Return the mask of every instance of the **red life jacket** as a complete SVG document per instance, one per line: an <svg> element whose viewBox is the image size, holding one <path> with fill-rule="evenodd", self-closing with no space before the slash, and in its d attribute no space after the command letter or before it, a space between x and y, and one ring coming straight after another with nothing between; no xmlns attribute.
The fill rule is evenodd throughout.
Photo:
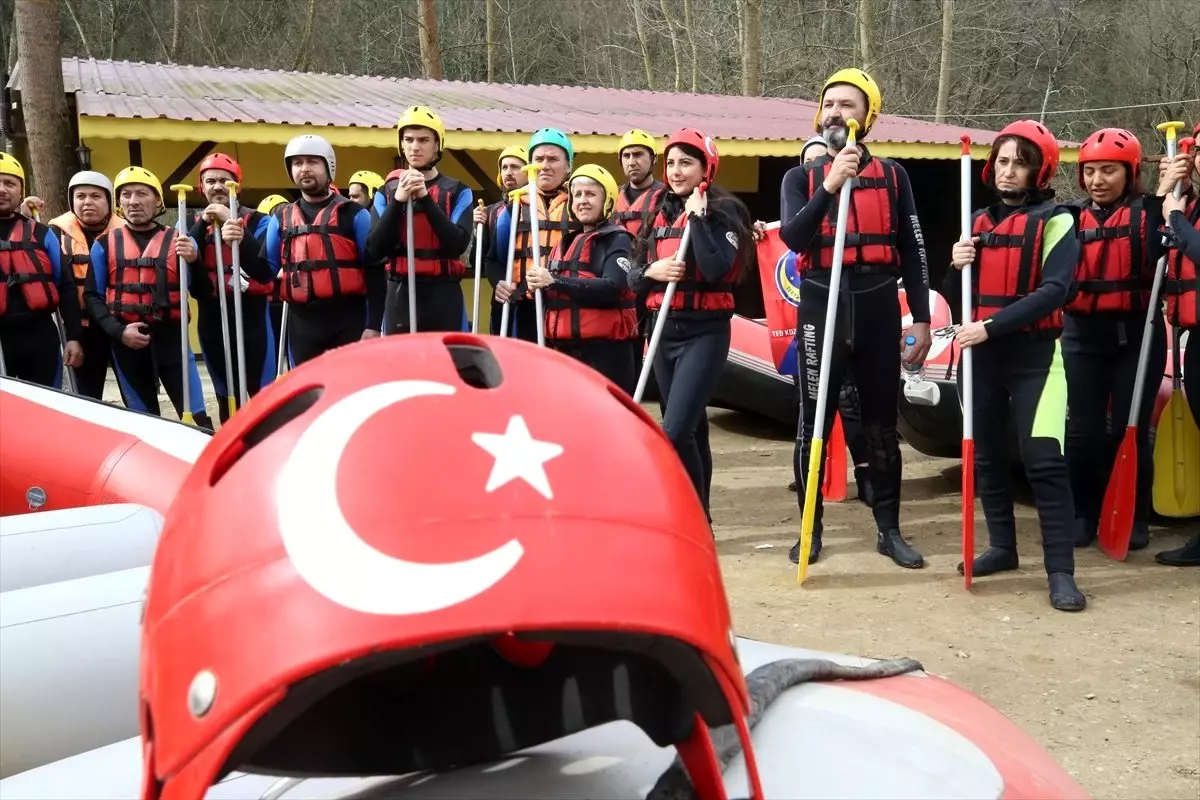
<svg viewBox="0 0 1200 800"><path fill-rule="evenodd" d="M301 304L344 296L361 296L366 294L366 281L354 234L353 218L362 207L343 196L335 195L327 205L320 209L311 224L306 222L298 200L283 208L280 217L280 235L282 250L280 286L280 298L287 302Z"/></svg>
<svg viewBox="0 0 1200 800"><path fill-rule="evenodd" d="M901 274L896 230L899 203L897 167L892 162L872 157L864 168L850 181L852 186L846 232L843 268L862 274ZM837 199L835 195L809 250L808 271L826 271L832 269L837 222ZM813 196L827 174L833 159L824 158L808 169L809 197Z"/></svg>
<svg viewBox="0 0 1200 800"><path fill-rule="evenodd" d="M671 303L670 310L730 312L735 308L733 290L742 266L737 264L717 283L706 281L700 274L694 257L684 258L685 270L683 278L678 282ZM648 264L672 256L678 251L688 218L685 210L672 223L668 223L664 210L660 209L654 220L650 237L647 259ZM661 309L667 284L655 284L647 295L646 308L652 312Z"/></svg>
<svg viewBox="0 0 1200 800"><path fill-rule="evenodd" d="M126 323L171 321L178 321L180 317L181 292L174 229L160 226L143 251L128 227L121 227L103 235L108 262L107 273L106 304L112 314Z"/></svg>
<svg viewBox="0 0 1200 800"><path fill-rule="evenodd" d="M460 279L465 273L465 264L461 257L448 258L440 254L440 241L426 214L414 206L413 221L414 253L415 260L414 271L418 278ZM464 186L459 182L440 174L433 183L427 185L428 196L447 218L451 218L453 206ZM391 257L384 263L389 275L394 280L406 280L408 275L406 229L406 210L400 214L400 233Z"/></svg>
<svg viewBox="0 0 1200 800"><path fill-rule="evenodd" d="M973 235L980 237L973 274L973 319L983 320L1035 291L1041 283L1041 274L1043 235L1047 221L1056 213L1059 206L1051 201L1015 211L997 225L986 208L975 213L972 226ZM1063 327L1063 309L1058 309L1025 329L1056 331Z"/></svg>
<svg viewBox="0 0 1200 800"><path fill-rule="evenodd" d="M1146 221L1143 196L1139 194L1132 199L1125 200L1102 221L1089 204L1080 208L1078 235L1080 243L1080 258L1075 271L1075 278L1078 294L1066 307L1066 311L1087 314L1106 311L1133 312L1146 310L1152 283L1152 273L1147 262L1148 254Z"/></svg>
<svg viewBox="0 0 1200 800"><path fill-rule="evenodd" d="M51 220L49 226L58 234L62 255L73 271L80 308L86 308L83 298L87 271L90 264L90 246L85 232L79 220L73 212L68 211ZM104 230L98 236L125 225L125 220L112 213ZM81 320L82 327L86 327L91 323L88 315L84 313Z"/></svg>
<svg viewBox="0 0 1200 800"><path fill-rule="evenodd" d="M1163 291L1167 301L1167 319L1179 328L1192 329L1200 328L1200 271L1197 264L1186 257L1181 248L1172 248L1167 253L1168 269L1165 278ZM1200 226L1200 198L1193 200L1185 211L1187 219L1195 226ZM1200 347L1200 343L1192 345Z"/></svg>
<svg viewBox="0 0 1200 800"><path fill-rule="evenodd" d="M627 195L628 183L618 191L613 218L615 222L623 227L632 236L636 238L641 229L645 212L657 204L665 189L662 183L654 181L650 187L639 195L634 201L630 202Z"/></svg>
<svg viewBox="0 0 1200 800"><path fill-rule="evenodd" d="M214 299L218 298L217 289L220 282L217 275L213 231L213 226L210 221L205 230L205 236L201 258L201 262L207 274L208 281L211 288L210 297ZM232 274L233 254L231 243L222 240L222 255L225 280L225 292L228 298L231 293L229 286ZM275 292L275 280L264 283L250 278L247 274L246 278L249 284L245 294L256 296L273 296ZM259 220L263 215L253 209L242 207L239 219L245 233L249 236L256 228Z"/></svg>
<svg viewBox="0 0 1200 800"><path fill-rule="evenodd" d="M635 337L637 326L635 305L636 297L625 283L616 307L598 308L584 307L565 294L558 293L552 285L545 292L546 315L545 338L556 340L596 340L627 341ZM598 279L604 264L592 264L593 249L598 241L617 235L628 236L624 229L614 223L607 223L592 231L578 234L565 246L566 239L559 242L551 255L548 269L568 277L582 279Z"/></svg>
<svg viewBox="0 0 1200 800"><path fill-rule="evenodd" d="M41 242L36 241L36 223L17 213L7 239L0 242L0 317L8 312L9 291L18 287L29 312L53 312L59 306L59 296L53 273L53 265Z"/></svg>
<svg viewBox="0 0 1200 800"><path fill-rule="evenodd" d="M540 253L544 263L565 233L581 231L581 225L571 220L568 212L569 198L564 186L551 200L548 207L543 197L538 192L539 214L538 220L539 230ZM528 195L524 197L519 209L511 282L523 286L525 272L533 264L533 257ZM533 182L527 187L536 191ZM508 207L511 213L511 200Z"/></svg>

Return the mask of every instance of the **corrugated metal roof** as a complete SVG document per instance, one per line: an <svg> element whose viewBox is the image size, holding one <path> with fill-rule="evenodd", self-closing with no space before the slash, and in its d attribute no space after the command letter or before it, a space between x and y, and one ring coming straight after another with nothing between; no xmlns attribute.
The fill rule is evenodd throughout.
<svg viewBox="0 0 1200 800"><path fill-rule="evenodd" d="M816 105L804 100L543 85L521 85L294 72L70 58L62 60L65 91L75 92L80 116L377 128L392 128L404 107L420 103L436 109L449 130L494 132L529 131L542 127L557 127L570 134L621 134L636 126L661 137L682 126L695 126L717 139L776 141L808 138ZM882 114L871 132L872 141L956 144L964 132L977 144L989 144L997 133ZM19 64L9 83L19 89Z"/></svg>

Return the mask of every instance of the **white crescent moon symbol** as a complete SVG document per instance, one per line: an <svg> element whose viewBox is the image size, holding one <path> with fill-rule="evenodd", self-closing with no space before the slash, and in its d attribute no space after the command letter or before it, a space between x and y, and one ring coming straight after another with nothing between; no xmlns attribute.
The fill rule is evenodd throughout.
<svg viewBox="0 0 1200 800"><path fill-rule="evenodd" d="M412 615L444 609L478 596L506 576L523 556L523 546L515 539L486 554L465 561L433 564L412 562L390 556L365 543L349 525L340 508L337 495L337 478L340 459L351 438L371 416L390 405L416 397L455 394L454 387L438 382L409 380L373 385L347 396L324 411L301 436L278 474L275 497L281 539L297 572L313 589L339 605L365 613L385 615ZM379 514L386 517L397 512L394 497L381 496ZM386 469L386 461L380 457L380 469Z"/></svg>

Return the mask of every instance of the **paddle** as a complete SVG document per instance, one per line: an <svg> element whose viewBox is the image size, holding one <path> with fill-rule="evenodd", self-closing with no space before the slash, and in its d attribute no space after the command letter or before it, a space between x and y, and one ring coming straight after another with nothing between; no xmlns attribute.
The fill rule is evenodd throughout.
<svg viewBox="0 0 1200 800"><path fill-rule="evenodd" d="M972 585L974 550L974 454L973 427L973 348L961 348L962 392L961 398L962 422L961 469L961 542L964 588L969 591ZM961 177L960 241L969 241L972 235L972 214L971 193L972 187L971 138L964 134L961 138L962 148L960 159ZM961 321L964 326L972 320L972 265L968 264L962 269L961 294Z"/></svg>
<svg viewBox="0 0 1200 800"><path fill-rule="evenodd" d="M847 478L846 445L842 420L839 412L835 417L826 460L824 481L822 488L822 496L826 502L841 502L845 500L847 495Z"/></svg>
<svg viewBox="0 0 1200 800"><path fill-rule="evenodd" d="M1165 254L1159 261L1156 267L1147 310L1130 408L1126 429L1117 453L1105 494L1099 523L1098 538L1101 548L1114 560L1123 561L1127 555L1136 504L1137 471L1137 431L1140 408L1146 376L1154 319L1159 312L1158 302L1167 260ZM1157 126L1158 130L1165 131L1168 159L1173 159L1176 153L1177 131L1185 125L1179 121L1169 121ZM1182 193L1182 186L1177 184L1175 190L1177 197Z"/></svg>
<svg viewBox="0 0 1200 800"><path fill-rule="evenodd" d="M1159 419L1154 448L1154 465L1153 506L1155 511L1164 517L1185 518L1200 515L1200 433L1181 388L1181 329L1173 326L1172 365L1172 394ZM1193 342L1191 346L1198 347L1200 343Z"/></svg>
<svg viewBox="0 0 1200 800"><path fill-rule="evenodd" d="M181 290L180 323L182 378L182 406L181 421L186 424L195 425L194 415L190 408L190 371L189 292L188 263L183 257L178 256L178 272ZM173 185L169 188L177 194L177 230L179 237L187 234L185 221L186 211L186 196L191 187L182 183Z"/></svg>
<svg viewBox="0 0 1200 800"><path fill-rule="evenodd" d="M828 393L833 341L836 334L837 305L844 254L852 181L848 179L840 186L834 248L831 269L818 384L817 400L807 479L804 483L805 499L802 515L799 561L797 567L797 583L802 585L806 576L811 552L819 474L823 453L824 418ZM856 147L857 120L847 120L848 132L846 148Z"/></svg>

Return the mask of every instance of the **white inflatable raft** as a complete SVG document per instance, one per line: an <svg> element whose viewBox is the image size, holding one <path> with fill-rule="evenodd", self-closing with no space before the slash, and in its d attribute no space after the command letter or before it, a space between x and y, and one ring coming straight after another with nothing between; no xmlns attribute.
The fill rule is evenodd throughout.
<svg viewBox="0 0 1200 800"><path fill-rule="evenodd" d="M4 777L138 734L136 710L141 602L149 575L149 565L136 568L0 593L0 743L0 777Z"/></svg>
<svg viewBox="0 0 1200 800"><path fill-rule="evenodd" d="M150 565L164 521L158 511L136 504L115 504L48 511L0 517L0 593Z"/></svg>
<svg viewBox="0 0 1200 800"><path fill-rule="evenodd" d="M770 798L1047 798L1086 797L1082 790L1028 737L987 704L951 684L924 672L884 680L848 683L810 683L788 689L772 704L752 734L765 792ZM432 798L642 798L673 759L673 748L658 748L632 723L616 722L566 737L495 762L437 774L418 773L397 778L300 780L234 773L209 791L208 798ZM132 738L0 781L0 797L27 800L137 800L142 766L139 739ZM739 639L739 654L745 670L782 658L825 658L848 665L871 663L867 660ZM747 796L744 765L739 755L726 771L726 787L733 797Z"/></svg>

